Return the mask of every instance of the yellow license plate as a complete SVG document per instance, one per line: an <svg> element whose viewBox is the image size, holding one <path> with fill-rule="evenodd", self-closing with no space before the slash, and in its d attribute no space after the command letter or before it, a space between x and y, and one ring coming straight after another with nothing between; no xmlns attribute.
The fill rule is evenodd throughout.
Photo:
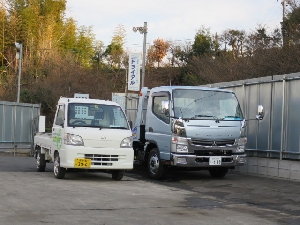
<svg viewBox="0 0 300 225"><path fill-rule="evenodd" d="M74 163L74 167L77 168L90 168L91 164L91 159L79 158L75 158Z"/></svg>

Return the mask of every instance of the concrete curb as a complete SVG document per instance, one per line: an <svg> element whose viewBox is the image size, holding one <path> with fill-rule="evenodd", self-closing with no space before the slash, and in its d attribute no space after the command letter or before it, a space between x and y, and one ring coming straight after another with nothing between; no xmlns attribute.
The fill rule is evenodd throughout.
<svg viewBox="0 0 300 225"><path fill-rule="evenodd" d="M17 150L11 149L4 149L6 150L0 149L0 157L1 155L4 156L2 155L13 156L24 156L31 157L31 150L29 149L15 149Z"/></svg>

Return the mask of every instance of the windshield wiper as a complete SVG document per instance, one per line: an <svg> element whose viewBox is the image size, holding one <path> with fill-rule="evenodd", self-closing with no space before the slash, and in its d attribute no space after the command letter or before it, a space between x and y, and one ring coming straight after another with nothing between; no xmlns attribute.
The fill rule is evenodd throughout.
<svg viewBox="0 0 300 225"><path fill-rule="evenodd" d="M190 118L191 119L196 119L201 117L208 118L212 118L218 120L222 120L218 118L215 116L209 115L205 115L199 114L201 115L196 115Z"/></svg>
<svg viewBox="0 0 300 225"><path fill-rule="evenodd" d="M215 119L216 124L217 123L221 122L219 121L225 119L223 118L217 118L216 116L208 115L203 115L199 114L201 115L196 115L190 119L197 119L198 117L211 118Z"/></svg>
<svg viewBox="0 0 300 225"><path fill-rule="evenodd" d="M104 127L100 125L94 125L89 127L95 128L99 128L100 130Z"/></svg>
<svg viewBox="0 0 300 225"><path fill-rule="evenodd" d="M226 116L222 119L230 118L237 119L241 119L242 120L239 116Z"/></svg>
<svg viewBox="0 0 300 225"><path fill-rule="evenodd" d="M203 115L199 114L201 115L196 115L192 118L203 117L211 117L215 118L215 116L207 115Z"/></svg>
<svg viewBox="0 0 300 225"><path fill-rule="evenodd" d="M129 129L126 127L121 127L117 126L108 127L111 129Z"/></svg>

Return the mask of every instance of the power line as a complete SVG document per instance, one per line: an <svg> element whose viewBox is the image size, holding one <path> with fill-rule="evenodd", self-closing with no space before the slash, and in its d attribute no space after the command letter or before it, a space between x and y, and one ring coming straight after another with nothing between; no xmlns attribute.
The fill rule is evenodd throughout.
<svg viewBox="0 0 300 225"><path fill-rule="evenodd" d="M274 18L279 11L281 11L281 9L278 9L282 7L280 5L279 7L278 0L277 1L276 3L275 1L271 9L268 14L263 18L265 19L263 19L261 24L268 23L271 21L274 21Z"/></svg>

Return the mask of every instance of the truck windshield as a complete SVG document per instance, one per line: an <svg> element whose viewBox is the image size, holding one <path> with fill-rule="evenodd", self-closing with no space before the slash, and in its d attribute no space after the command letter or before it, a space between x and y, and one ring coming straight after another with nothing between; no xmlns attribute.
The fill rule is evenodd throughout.
<svg viewBox="0 0 300 225"><path fill-rule="evenodd" d="M94 104L88 103L70 103L68 107L68 126L73 127L97 127L101 128L122 129L129 129L127 121L125 116L122 110L119 106L113 105Z"/></svg>
<svg viewBox="0 0 300 225"><path fill-rule="evenodd" d="M243 115L238 101L234 93L210 90L197 90L177 89L173 91L173 98L174 116L178 118L180 117L190 119L196 119L229 120L244 120Z"/></svg>

